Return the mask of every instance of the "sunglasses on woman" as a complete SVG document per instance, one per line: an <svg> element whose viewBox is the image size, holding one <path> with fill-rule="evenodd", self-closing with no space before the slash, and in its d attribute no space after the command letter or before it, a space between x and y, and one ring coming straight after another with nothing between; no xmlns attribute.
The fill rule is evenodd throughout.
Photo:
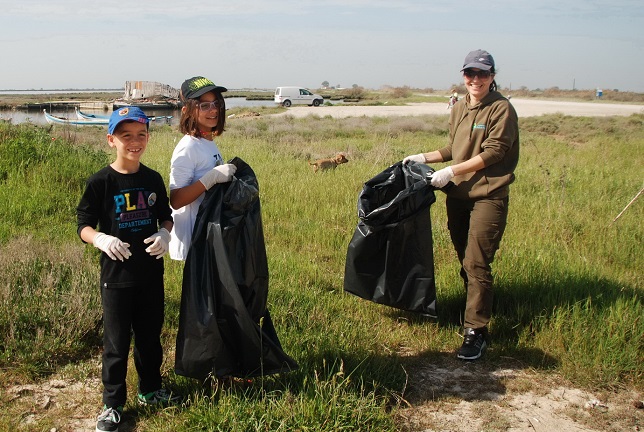
<svg viewBox="0 0 644 432"><path fill-rule="evenodd" d="M463 75L469 78L473 78L478 77L481 79L485 79L489 78L491 74L490 71L482 70L475 71L475 70L470 69L466 69L463 71Z"/></svg>

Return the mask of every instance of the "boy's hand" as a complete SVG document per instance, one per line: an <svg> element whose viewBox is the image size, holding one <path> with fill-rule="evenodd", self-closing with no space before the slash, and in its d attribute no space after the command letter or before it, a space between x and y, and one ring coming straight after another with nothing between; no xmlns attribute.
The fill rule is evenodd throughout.
<svg viewBox="0 0 644 432"><path fill-rule="evenodd" d="M233 164L224 164L215 167L211 170L202 176L199 180L204 186L208 190L216 184L221 183L230 182L232 178L236 171L237 167Z"/></svg>
<svg viewBox="0 0 644 432"><path fill-rule="evenodd" d="M168 252L169 247L169 243L171 238L169 231L162 227L158 232L149 237L144 240L145 244L153 243L149 247L145 249L150 255L155 256L159 259Z"/></svg>
<svg viewBox="0 0 644 432"><path fill-rule="evenodd" d="M106 253L112 260L118 260L123 261L129 258L132 254L129 249L130 244L122 242L122 241L115 237L98 232L94 237L93 242L94 246Z"/></svg>

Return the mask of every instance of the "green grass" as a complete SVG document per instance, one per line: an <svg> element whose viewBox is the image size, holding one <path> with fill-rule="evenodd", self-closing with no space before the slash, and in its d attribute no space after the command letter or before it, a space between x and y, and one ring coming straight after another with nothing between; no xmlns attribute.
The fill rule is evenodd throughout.
<svg viewBox="0 0 644 432"><path fill-rule="evenodd" d="M342 291L346 248L357 223L356 202L363 183L405 155L437 148L447 141L447 116L331 119L312 116L304 119L263 117L231 119L218 143L226 159L239 156L251 165L258 176L270 275L269 307L283 347L301 366L292 373L255 380L250 386L206 389L192 380L176 376L172 371L180 298L182 263L166 260L165 376L169 385L189 397L188 406L153 412L127 407L137 417L135 430L401 430L405 423L396 415L413 383L407 382L418 366L428 362L447 362L461 342L458 334L465 301L456 258L449 239L442 193L431 210L439 317L435 322L361 300ZM616 222L610 223L642 187L644 172L641 155L644 142L644 117L580 118L557 115L521 119L521 159L511 194L509 224L493 267L496 279L496 298L491 330L494 341L483 362L491 367L501 367L510 361L531 369L556 372L582 388L644 388L644 316L642 279L643 201L637 200ZM87 176L111 160L101 129L53 129L0 124L0 194L5 204L0 209L0 389L14 383L37 382L57 373L80 380L100 377L99 359L101 334L97 252L82 245L75 232L75 208ZM170 155L181 134L167 126L155 128L143 161L168 179ZM351 161L333 171L314 174L307 160L331 155L344 150ZM0 427L17 427L23 406L0 392L3 409ZM51 413L41 418L41 428L57 424ZM136 388L136 374L127 376L131 396ZM100 406L99 393L90 409Z"/></svg>
<svg viewBox="0 0 644 432"><path fill-rule="evenodd" d="M61 138L50 134L44 129L25 124L19 127L9 128L3 127L0 131L0 180L2 184L0 191L0 200L3 204L1 210L4 223L0 224L0 240L5 241L18 235L29 232L37 236L45 234L47 238L60 238L62 229L40 230L30 230L35 222L42 227L67 227L69 219L75 216L75 205L69 193L75 193L84 183L92 167L109 162L105 154L88 152L80 146L73 147L61 142Z"/></svg>

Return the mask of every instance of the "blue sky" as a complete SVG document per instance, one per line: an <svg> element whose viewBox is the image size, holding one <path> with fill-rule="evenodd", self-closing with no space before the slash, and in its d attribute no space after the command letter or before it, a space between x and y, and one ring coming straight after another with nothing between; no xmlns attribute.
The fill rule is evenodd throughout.
<svg viewBox="0 0 644 432"><path fill-rule="evenodd" d="M299 85L316 89L324 81L347 88L355 84L375 89L385 85L445 89L462 81L459 71L466 53L479 48L488 50L496 58L499 86L512 88L613 89L644 92L644 3L640 0L532 0L489 0L480 2L417 0L229 0L191 1L165 0L131 2L103 0L0 0L0 89L121 88L126 80L154 80L177 87L187 78L199 74L229 88L273 88L280 85Z"/></svg>

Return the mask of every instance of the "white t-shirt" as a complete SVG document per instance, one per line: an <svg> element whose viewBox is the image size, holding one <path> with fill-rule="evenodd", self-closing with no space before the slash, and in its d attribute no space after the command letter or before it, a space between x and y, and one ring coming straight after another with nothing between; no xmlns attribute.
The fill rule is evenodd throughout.
<svg viewBox="0 0 644 432"><path fill-rule="evenodd" d="M193 183L214 167L223 163L223 158L215 142L201 138L185 135L178 143L173 152L171 163L169 189L173 190L187 186ZM171 240L169 244L169 253L171 258L177 260L186 260L190 245L192 233L199 207L204 197L204 193L193 202L177 210L173 210L172 214L174 221L174 226L171 232Z"/></svg>

